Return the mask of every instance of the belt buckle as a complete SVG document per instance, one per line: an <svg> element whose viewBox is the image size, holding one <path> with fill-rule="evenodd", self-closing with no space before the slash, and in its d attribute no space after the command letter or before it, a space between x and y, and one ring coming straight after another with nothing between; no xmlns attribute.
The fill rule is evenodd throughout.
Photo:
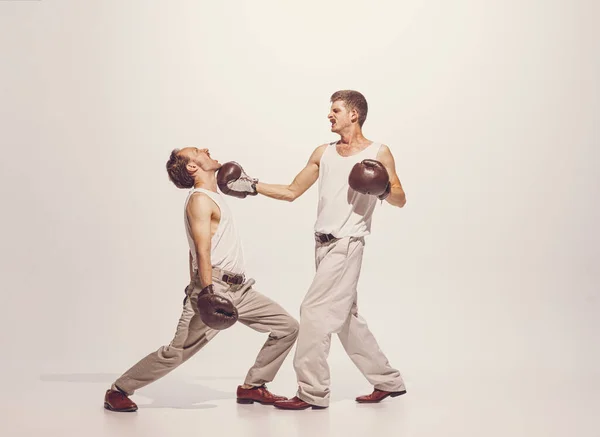
<svg viewBox="0 0 600 437"><path fill-rule="evenodd" d="M225 274L224 273L223 278L227 284L232 285L238 285L243 282L243 275L233 275ZM239 282L237 282L237 278L239 278L242 280Z"/></svg>
<svg viewBox="0 0 600 437"><path fill-rule="evenodd" d="M335 240L335 237L331 234L323 234L319 233L317 239L322 243L331 242L329 241Z"/></svg>

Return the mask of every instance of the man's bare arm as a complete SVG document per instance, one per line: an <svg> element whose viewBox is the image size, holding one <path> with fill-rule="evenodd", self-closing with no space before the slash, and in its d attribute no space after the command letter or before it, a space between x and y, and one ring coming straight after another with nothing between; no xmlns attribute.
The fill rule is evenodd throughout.
<svg viewBox="0 0 600 437"><path fill-rule="evenodd" d="M406 196L400 181L397 175L395 167L395 160L388 146L383 145L379 153L377 158L384 166L388 172L390 179L391 190L390 194L386 199L386 201L393 205L402 208L406 202Z"/></svg>
<svg viewBox="0 0 600 437"><path fill-rule="evenodd" d="M187 212L190 225L192 238L195 245L196 257L198 264L200 284L202 288L212 284L211 242L211 219L214 206L214 202L205 194L199 193L193 195L190 200L187 207Z"/></svg>
<svg viewBox="0 0 600 437"><path fill-rule="evenodd" d="M270 184L262 182L258 182L256 186L258 193L279 200L292 201L298 198L305 192L318 180L320 160L327 144L320 146L313 151L305 167L299 172L290 185Z"/></svg>

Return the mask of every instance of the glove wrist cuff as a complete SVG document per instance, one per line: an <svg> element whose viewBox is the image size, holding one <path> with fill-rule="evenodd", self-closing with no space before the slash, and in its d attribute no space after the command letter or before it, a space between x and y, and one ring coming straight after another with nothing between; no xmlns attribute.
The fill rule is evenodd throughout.
<svg viewBox="0 0 600 437"><path fill-rule="evenodd" d="M391 193L391 184L389 181L384 192L380 195L377 197L381 200L385 200Z"/></svg>
<svg viewBox="0 0 600 437"><path fill-rule="evenodd" d="M214 286L212 283L206 286L201 290L199 294L204 294L208 293L210 294L214 294Z"/></svg>

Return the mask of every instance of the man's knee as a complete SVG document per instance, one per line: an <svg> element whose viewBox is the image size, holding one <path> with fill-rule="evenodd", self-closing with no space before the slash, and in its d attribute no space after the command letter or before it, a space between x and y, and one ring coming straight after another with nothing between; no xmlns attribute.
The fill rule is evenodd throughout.
<svg viewBox="0 0 600 437"><path fill-rule="evenodd" d="M299 330L299 322L294 318L290 317L289 321L288 322L288 326L289 336L294 338L295 339L297 338Z"/></svg>
<svg viewBox="0 0 600 437"><path fill-rule="evenodd" d="M170 368L174 368L180 365L183 361L183 349L175 348L171 346L162 346L157 352L158 355L162 364Z"/></svg>
<svg viewBox="0 0 600 437"><path fill-rule="evenodd" d="M295 319L293 317L289 316L281 327L281 328L271 332L271 336L277 338L284 338L289 339L293 341L297 338L299 330L299 322Z"/></svg>
<svg viewBox="0 0 600 437"><path fill-rule="evenodd" d="M301 318L304 314L309 313L313 313L316 308L316 307L312 302L305 300L301 303L300 310Z"/></svg>
<svg viewBox="0 0 600 437"><path fill-rule="evenodd" d="M323 313L324 312L310 307L301 308L299 328L301 336L317 336L332 334L340 324L331 314Z"/></svg>

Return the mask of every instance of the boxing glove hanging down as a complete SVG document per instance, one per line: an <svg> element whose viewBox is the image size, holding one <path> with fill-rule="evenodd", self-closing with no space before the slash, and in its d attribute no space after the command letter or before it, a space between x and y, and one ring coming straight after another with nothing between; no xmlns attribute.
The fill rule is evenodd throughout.
<svg viewBox="0 0 600 437"><path fill-rule="evenodd" d="M230 300L220 295L214 293L214 286L211 284L198 291L199 286L195 286L190 296L191 303L194 310L205 324L211 328L218 330L226 329L235 324L238 319L238 312L236 308Z"/></svg>

